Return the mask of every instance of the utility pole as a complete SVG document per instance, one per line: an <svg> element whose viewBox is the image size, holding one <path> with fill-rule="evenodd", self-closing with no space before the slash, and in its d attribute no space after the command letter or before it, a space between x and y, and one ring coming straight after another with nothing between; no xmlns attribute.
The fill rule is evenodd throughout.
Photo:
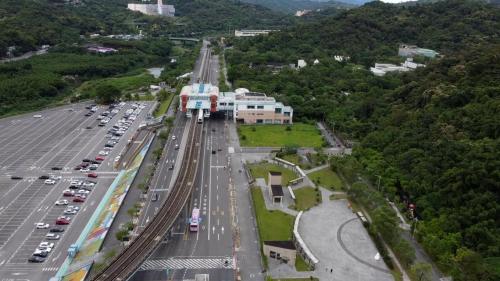
<svg viewBox="0 0 500 281"><path fill-rule="evenodd" d="M380 175L376 175L374 176L378 177L377 190L380 191L380 186L381 176Z"/></svg>

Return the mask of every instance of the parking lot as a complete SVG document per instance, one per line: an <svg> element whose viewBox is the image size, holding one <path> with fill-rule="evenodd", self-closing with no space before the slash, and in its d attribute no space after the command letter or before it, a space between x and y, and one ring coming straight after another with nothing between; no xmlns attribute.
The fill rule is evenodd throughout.
<svg viewBox="0 0 500 281"><path fill-rule="evenodd" d="M95 208L118 172L113 169L115 158L123 151L141 123L145 120L152 104L142 102L143 107L135 110L131 110L132 104L128 103L108 115L109 120L101 121L96 117L111 109L102 106L94 109L97 111L89 116L84 115L91 111L85 107L90 104L79 104L51 109L40 112L7 118L0 120L0 192L0 280L47 280L54 275L66 256L68 247L77 240L80 233L87 223ZM41 263L27 263L35 250L43 241L54 243L53 247L40 255L46 255ZM89 183L86 191L75 185L68 197L63 197L63 191L68 189L72 180L81 181L81 185L89 179L97 183L93 186ZM121 124L114 132L107 133L129 110L135 118L128 124ZM64 199L69 200L68 204L78 207L79 211L70 212L67 205L56 206L55 201ZM63 215L69 218L69 225L56 225L56 220ZM63 232L53 232L54 240L47 240L46 235L55 228L62 228ZM49 224L48 228L38 229L34 226L38 223ZM52 176L53 179L39 179L40 176ZM97 178L88 178L91 173L96 173ZM79 165L83 171L74 168ZM63 214L67 208L69 214ZM110 147L105 150L105 143ZM98 162L96 157L103 157Z"/></svg>

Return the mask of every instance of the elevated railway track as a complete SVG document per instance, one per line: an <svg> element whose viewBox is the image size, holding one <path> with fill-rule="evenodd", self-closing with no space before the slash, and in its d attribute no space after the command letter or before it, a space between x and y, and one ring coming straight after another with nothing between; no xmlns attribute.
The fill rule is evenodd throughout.
<svg viewBox="0 0 500 281"><path fill-rule="evenodd" d="M182 161L179 175L168 197L153 219L149 223L141 233L101 272L90 279L97 281L117 281L126 280L134 274L134 273L161 242L178 217L190 197L197 172L198 162L201 149L202 132L203 125L197 123L196 118L192 118L190 122L188 123L190 127L184 156ZM199 72L198 81L207 82L210 77L210 59L211 53L208 46L202 56L201 68Z"/></svg>

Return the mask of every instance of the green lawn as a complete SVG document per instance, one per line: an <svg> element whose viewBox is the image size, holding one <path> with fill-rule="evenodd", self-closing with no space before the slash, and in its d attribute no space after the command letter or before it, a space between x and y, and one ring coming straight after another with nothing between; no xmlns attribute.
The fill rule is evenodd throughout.
<svg viewBox="0 0 500 281"><path fill-rule="evenodd" d="M319 131L314 124L312 125L300 123L296 123L290 126L282 125L240 125L238 131L239 131L240 143L242 147L281 147L288 146L311 147L321 147L323 143L323 139ZM286 130L288 126L291 127L291 131Z"/></svg>
<svg viewBox="0 0 500 281"><path fill-rule="evenodd" d="M256 216L261 245L263 241L270 241L291 240L293 231L294 217L283 212L274 210L270 211L266 209L263 195L260 188L256 187L252 187L251 190Z"/></svg>
<svg viewBox="0 0 500 281"><path fill-rule="evenodd" d="M303 187L298 189L294 190L294 193L296 197L295 209L298 210L303 210L301 211L307 210L313 207L318 203L317 200L317 193L321 194L314 189L315 188L309 187Z"/></svg>
<svg viewBox="0 0 500 281"><path fill-rule="evenodd" d="M308 174L308 177L315 183L320 186L334 190L341 190L343 186L342 180L339 177L334 171L332 171L330 167L328 167L321 170Z"/></svg>
<svg viewBox="0 0 500 281"><path fill-rule="evenodd" d="M282 174L282 185L284 186L288 185L289 181L297 178L298 176L295 172L291 170L275 164L267 163L260 163L256 164L252 164L248 165L249 168L251 173L254 178L264 178L267 184L268 179L268 175L269 171L274 171L281 172Z"/></svg>
<svg viewBox="0 0 500 281"><path fill-rule="evenodd" d="M311 270L309 266L299 254L297 254L295 264L296 271L309 271ZM308 280L310 279L305 279Z"/></svg>
<svg viewBox="0 0 500 281"><path fill-rule="evenodd" d="M174 94L170 94L165 100L161 101L161 102L158 107L156 111L155 109L154 116L155 118L159 117L166 113L175 95Z"/></svg>

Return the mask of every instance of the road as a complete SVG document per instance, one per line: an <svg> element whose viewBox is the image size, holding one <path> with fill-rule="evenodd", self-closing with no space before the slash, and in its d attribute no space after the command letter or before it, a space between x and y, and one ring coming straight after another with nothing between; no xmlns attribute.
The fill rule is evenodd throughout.
<svg viewBox="0 0 500 281"><path fill-rule="evenodd" d="M195 274L209 274L211 280L234 280L235 273L233 255L233 244L230 211L229 186L228 151L226 140L227 130L223 118L218 118L205 119L201 146L203 147L198 166L198 171L194 184L194 190L188 205L176 221L169 238L158 247L131 280L165 280L168 275L168 280L179 280L194 279ZM175 158L176 163L180 161L182 155L176 155L172 147L172 137L169 137L159 168L153 179L153 190L148 197L146 205L146 210L141 217L140 225L144 224L154 213L162 202L151 202L150 197L156 192L169 193L165 188L173 183L172 177L179 171L168 169ZM219 65L217 56L212 56L207 66L209 70L207 78L211 83L217 85ZM190 232L188 222L191 212L195 207L200 209L201 220L199 232ZM179 139L182 135L182 127L186 121L185 115L179 112L174 122L174 135ZM198 59L191 82L197 82L202 63L201 59ZM206 45L204 45L201 54L205 51ZM160 198L167 197L161 194Z"/></svg>
<svg viewBox="0 0 500 281"><path fill-rule="evenodd" d="M130 105L126 105L105 127L98 127L97 115L106 109L101 107L98 112L89 117L83 116L88 111L83 103L55 108L39 112L0 119L0 144L2 148L0 162L0 280L48 280L58 269L65 257L69 245L74 243L109 186L117 174L113 169L114 158L120 153L141 122L143 122L152 103L149 103L97 170L98 175L97 184L88 197L85 203L73 203L73 205L80 204L81 209L72 219L70 225L66 226L60 240L54 241L55 247L45 262L40 264L29 264L27 260L48 231L34 229L34 223L43 222L53 225L57 217L61 215L65 207L55 206L54 202L62 197L62 190L68 188L71 179L86 179L86 174L72 169L85 158L93 159L104 146L106 132L121 116ZM59 175L63 178L54 185L46 185L37 177L48 174ZM22 176L22 180L11 180L11 175ZM51 167L58 167L63 170L51 171ZM43 118L34 118L32 114L40 114Z"/></svg>

